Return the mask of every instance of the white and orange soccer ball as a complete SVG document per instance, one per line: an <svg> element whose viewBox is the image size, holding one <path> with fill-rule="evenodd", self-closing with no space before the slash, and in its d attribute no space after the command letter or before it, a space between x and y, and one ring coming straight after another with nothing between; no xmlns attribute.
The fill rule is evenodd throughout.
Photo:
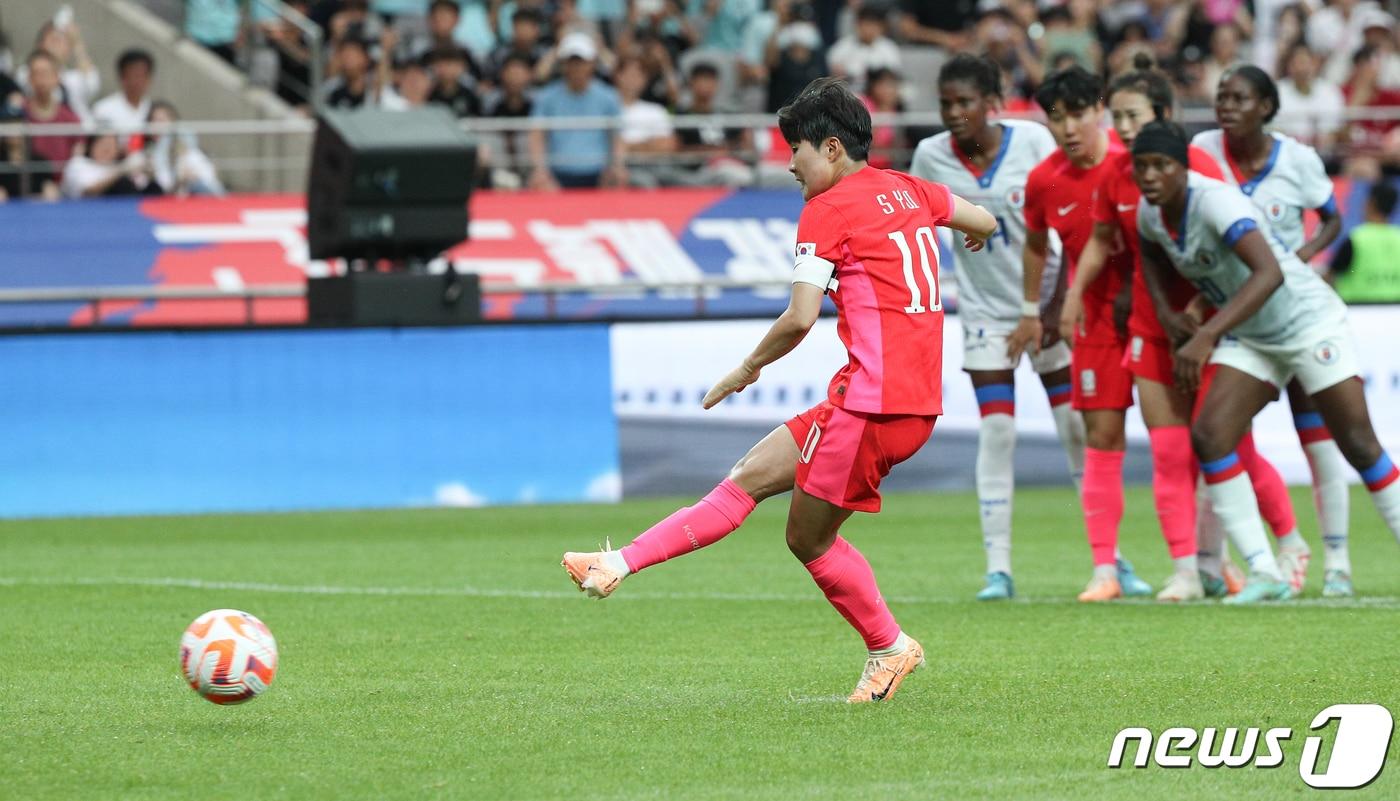
<svg viewBox="0 0 1400 801"><path fill-rule="evenodd" d="M181 639L180 654L181 669L190 686L205 699L217 704L237 704L247 701L265 691L275 676L278 660L278 653L275 639L266 625L253 615L234 609L216 609L199 616L185 631Z"/></svg>

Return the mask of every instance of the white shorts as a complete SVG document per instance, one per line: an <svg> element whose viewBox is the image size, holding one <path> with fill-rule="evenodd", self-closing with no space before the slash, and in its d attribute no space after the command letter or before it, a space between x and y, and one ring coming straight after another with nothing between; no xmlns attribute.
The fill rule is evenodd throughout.
<svg viewBox="0 0 1400 801"><path fill-rule="evenodd" d="M1307 394L1314 394L1360 374L1356 340L1348 322L1344 319L1337 322L1317 327L1299 336L1291 343L1279 345L1264 345L1227 336L1220 341L1212 354L1211 363L1229 366L1280 388L1285 387L1291 379L1296 377Z"/></svg>
<svg viewBox="0 0 1400 801"><path fill-rule="evenodd" d="M1015 327L1004 324L985 324L972 322L964 325L964 359L963 370L968 371L992 371L1013 370L1018 366L1007 357L1007 342ZM1069 367L1071 360L1070 350L1065 342L1060 341L1036 354L1028 353L1033 370L1038 374L1046 374Z"/></svg>

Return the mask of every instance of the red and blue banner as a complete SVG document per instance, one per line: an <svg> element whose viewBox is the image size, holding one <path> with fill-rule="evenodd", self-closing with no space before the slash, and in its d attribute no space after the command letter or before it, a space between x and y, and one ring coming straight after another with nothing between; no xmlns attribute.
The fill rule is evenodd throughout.
<svg viewBox="0 0 1400 801"><path fill-rule="evenodd" d="M785 282L790 275L796 223L803 201L796 190L679 189L655 191L575 191L556 194L477 192L471 203L471 238L447 253L456 270L480 274L491 283L521 286L522 292L489 295L485 312L492 319L692 318L698 306L694 291L638 290L636 286L687 283L708 279ZM54 203L11 203L0 207L5 238L0 257L0 289L71 287L191 287L234 291L258 285L297 283L340 270L339 264L309 260L305 238L305 204L302 195L256 195L211 199L108 199ZM113 325L122 326L244 325L250 308L242 299L104 302L96 310L88 303L0 304L0 327ZM701 300L709 315L768 315L784 308L787 291L779 289L713 291ZM293 299L258 299L251 307L255 325L295 325L306 321L304 301ZM558 281L620 288L547 297L527 289ZM1350 223L1359 215L1366 187L1339 183L1336 193Z"/></svg>

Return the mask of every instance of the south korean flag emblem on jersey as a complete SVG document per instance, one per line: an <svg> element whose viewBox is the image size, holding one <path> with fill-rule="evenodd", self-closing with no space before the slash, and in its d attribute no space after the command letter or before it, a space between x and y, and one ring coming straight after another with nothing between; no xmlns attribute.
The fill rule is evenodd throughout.
<svg viewBox="0 0 1400 801"><path fill-rule="evenodd" d="M1280 203L1276 202L1271 202L1265 209L1266 215L1269 221L1274 222L1279 222L1284 218L1285 214L1284 206Z"/></svg>
<svg viewBox="0 0 1400 801"><path fill-rule="evenodd" d="M1025 196L1023 187L1013 187L1006 193L1005 198L1006 202L1012 207L1016 209L1020 209L1024 207Z"/></svg>
<svg viewBox="0 0 1400 801"><path fill-rule="evenodd" d="M796 248L796 256L799 257L816 255L816 243L804 242L806 243L797 243Z"/></svg>

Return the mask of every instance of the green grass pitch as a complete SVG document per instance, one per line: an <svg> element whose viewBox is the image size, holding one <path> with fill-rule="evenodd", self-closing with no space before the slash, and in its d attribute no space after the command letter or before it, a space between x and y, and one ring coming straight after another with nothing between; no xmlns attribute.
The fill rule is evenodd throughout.
<svg viewBox="0 0 1400 801"><path fill-rule="evenodd" d="M1089 575L1088 554L1072 493L1052 490L1017 493L1015 555L1020 601L999 606L974 603L983 567L975 498L967 494L891 495L881 516L857 515L844 532L869 557L901 625L925 644L930 662L887 704L851 707L840 702L859 675L864 650L782 544L786 498L765 503L739 532L715 547L629 579L614 598L595 603L577 593L558 564L561 551L622 542L677 506L675 501L646 500L608 506L5 522L0 530L0 796L9 799L481 799L599 801L630 799L1276 799L1311 794L1297 771L1311 717L1330 704L1376 702L1400 711L1395 631L1400 630L1400 552L1360 490L1353 497L1353 550L1359 599L1335 604L1318 598L1323 566L1310 502L1302 490L1293 497L1316 556L1304 602L1254 609L1126 603L1088 608L1071 601ZM266 621L280 642L281 670L269 693L241 707L221 708L197 698L177 675L178 635L197 614L219 606L246 609ZM1133 724L1159 732L1170 726L1288 726L1295 731L1281 769L1105 769L1113 734ZM1169 566L1146 492L1130 489L1123 548L1149 580L1160 582ZM1400 767L1393 766L1358 797L1400 798Z"/></svg>

